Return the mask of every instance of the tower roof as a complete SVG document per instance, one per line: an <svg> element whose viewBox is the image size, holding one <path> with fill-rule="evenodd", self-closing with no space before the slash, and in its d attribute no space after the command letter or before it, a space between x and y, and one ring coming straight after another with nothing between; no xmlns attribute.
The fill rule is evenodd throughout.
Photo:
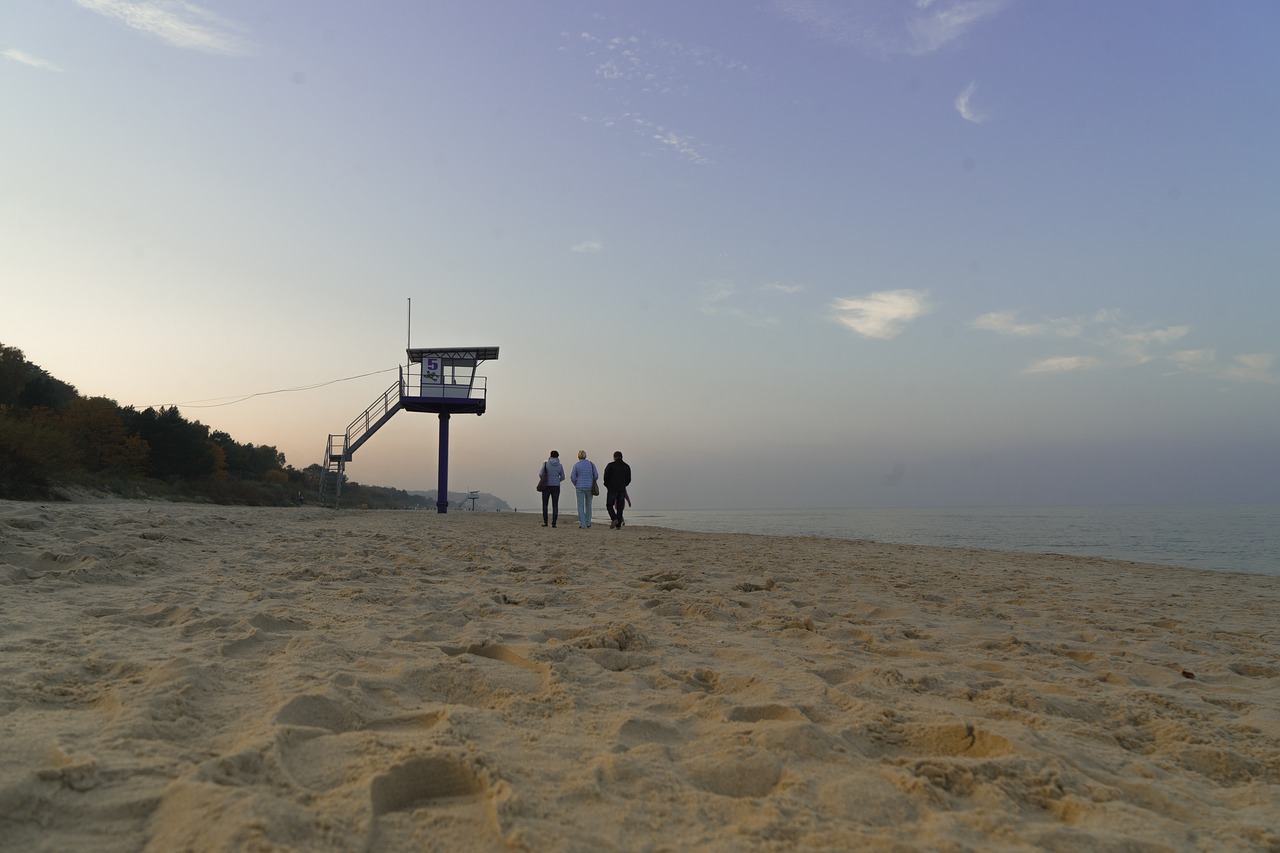
<svg viewBox="0 0 1280 853"><path fill-rule="evenodd" d="M443 360L463 360L477 363L487 360L497 360L499 347L491 347L433 348L408 348L407 352L410 363L419 363L426 358L439 358Z"/></svg>

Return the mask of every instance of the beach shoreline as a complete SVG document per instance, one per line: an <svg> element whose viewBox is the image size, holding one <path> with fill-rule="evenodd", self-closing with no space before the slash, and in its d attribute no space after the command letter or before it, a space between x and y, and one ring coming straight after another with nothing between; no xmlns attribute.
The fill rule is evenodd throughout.
<svg viewBox="0 0 1280 853"><path fill-rule="evenodd" d="M642 525L544 528L532 513L446 513L235 507L124 500L0 504L1 614L0 737L0 847L13 849L198 850L1035 850L1280 850L1280 635L1280 578L1081 557L884 544L860 540L686 532Z"/></svg>

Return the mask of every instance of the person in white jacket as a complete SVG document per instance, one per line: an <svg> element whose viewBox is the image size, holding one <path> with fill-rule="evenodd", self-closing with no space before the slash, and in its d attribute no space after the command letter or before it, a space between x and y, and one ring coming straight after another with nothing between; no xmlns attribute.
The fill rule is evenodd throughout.
<svg viewBox="0 0 1280 853"><path fill-rule="evenodd" d="M563 466L559 459L558 451L552 449L548 459L544 462L540 471L539 477L543 484L541 493L542 497L542 511L543 519L542 526L546 527L548 523L548 503L550 500L551 506L550 526L555 528L558 517L558 505L561 489L561 484L566 476Z"/></svg>
<svg viewBox="0 0 1280 853"><path fill-rule="evenodd" d="M579 450L578 455L578 460L570 471L570 480L576 490L580 528L590 528L593 491L598 477L598 472L595 465L588 459L585 450Z"/></svg>

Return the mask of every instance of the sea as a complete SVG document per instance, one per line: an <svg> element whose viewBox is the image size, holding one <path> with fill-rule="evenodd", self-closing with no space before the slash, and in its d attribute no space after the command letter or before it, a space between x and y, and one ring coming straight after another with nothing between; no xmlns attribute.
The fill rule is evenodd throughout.
<svg viewBox="0 0 1280 853"><path fill-rule="evenodd" d="M633 508L627 512L627 522L692 531L831 537L891 543L1099 557L1173 566L1280 576L1280 504L1205 507L1171 506L1103 506L808 509L660 510Z"/></svg>

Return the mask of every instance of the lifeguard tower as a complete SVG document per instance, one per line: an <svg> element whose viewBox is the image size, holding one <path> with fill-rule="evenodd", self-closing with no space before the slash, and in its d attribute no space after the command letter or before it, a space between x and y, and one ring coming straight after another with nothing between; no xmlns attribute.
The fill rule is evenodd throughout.
<svg viewBox="0 0 1280 853"><path fill-rule="evenodd" d="M346 462L351 460L356 450L399 410L437 413L440 420L437 511L446 514L448 507L448 454L449 420L453 413L483 415L487 404L487 378L476 374L476 368L484 361L498 359L498 346L437 349L407 348L407 365L400 366L398 381L349 425L344 434L329 434L319 493L321 503L338 507Z"/></svg>

